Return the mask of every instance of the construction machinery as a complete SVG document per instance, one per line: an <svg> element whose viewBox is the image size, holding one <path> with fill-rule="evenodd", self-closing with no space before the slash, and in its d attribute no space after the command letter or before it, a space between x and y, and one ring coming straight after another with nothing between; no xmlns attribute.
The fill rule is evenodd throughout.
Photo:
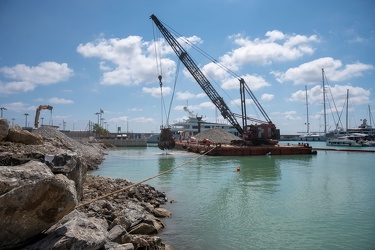
<svg viewBox="0 0 375 250"><path fill-rule="evenodd" d="M276 140L280 138L280 132L272 122L246 83L243 78L237 77L240 83L241 109L242 113L241 115L233 113L223 99L217 92L203 73L184 48L180 44L177 40L159 20L155 15L151 15L151 18L179 59L184 65L220 112L223 117L230 122L233 127L239 132L246 145L262 145L260 144L272 145L277 144ZM265 121L247 117L246 112L245 93L248 93L257 107L264 117ZM247 126L247 119L256 123L254 124ZM237 118L242 119L242 126L238 123Z"/></svg>
<svg viewBox="0 0 375 250"><path fill-rule="evenodd" d="M49 105L40 105L40 106L36 108L35 125L34 123L35 128L38 128L39 120L40 112L42 109L46 109L51 111L51 115L52 113L52 111L53 107Z"/></svg>

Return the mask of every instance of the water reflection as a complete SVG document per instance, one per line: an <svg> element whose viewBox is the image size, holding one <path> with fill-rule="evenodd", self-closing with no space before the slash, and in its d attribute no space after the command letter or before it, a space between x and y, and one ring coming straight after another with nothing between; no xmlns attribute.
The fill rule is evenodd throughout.
<svg viewBox="0 0 375 250"><path fill-rule="evenodd" d="M158 168L159 174L166 171L172 169L170 168L176 167L175 164L175 155L170 153L161 153L158 158ZM170 181L171 179L172 174L170 173L165 174L158 177L162 181Z"/></svg>

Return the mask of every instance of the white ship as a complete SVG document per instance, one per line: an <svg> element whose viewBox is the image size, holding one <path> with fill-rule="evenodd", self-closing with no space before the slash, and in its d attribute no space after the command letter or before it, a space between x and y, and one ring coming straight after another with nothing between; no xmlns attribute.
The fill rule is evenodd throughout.
<svg viewBox="0 0 375 250"><path fill-rule="evenodd" d="M210 129L216 128L220 128L224 130L237 136L240 136L238 132L231 124L219 123L213 123L204 121L200 115L200 117L196 115L192 112L186 107L184 107L184 110L189 113L189 118L184 121L171 124L171 130L175 139L187 140L194 136L200 132Z"/></svg>

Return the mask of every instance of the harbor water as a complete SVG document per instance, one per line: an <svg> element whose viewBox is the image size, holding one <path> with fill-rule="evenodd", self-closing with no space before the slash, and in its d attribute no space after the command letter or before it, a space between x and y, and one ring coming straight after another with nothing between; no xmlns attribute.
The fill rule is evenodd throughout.
<svg viewBox="0 0 375 250"><path fill-rule="evenodd" d="M134 182L138 182L178 166L182 166L172 171L146 182L160 191L164 191L171 202L163 206L172 212L172 216L164 220L166 227L159 235L166 243L172 245L176 250L183 249L375 249L375 153L320 151L315 155L223 157L211 157L180 151L172 151L168 154L164 154L155 146L145 148L120 148L109 151L105 161L91 174L115 178L124 178ZM324 142L309 142L315 148L322 148L326 147Z"/></svg>

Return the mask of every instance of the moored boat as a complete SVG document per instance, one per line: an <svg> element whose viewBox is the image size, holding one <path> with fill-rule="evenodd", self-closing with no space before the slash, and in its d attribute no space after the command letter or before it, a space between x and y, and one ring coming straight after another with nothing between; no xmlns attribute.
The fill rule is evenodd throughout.
<svg viewBox="0 0 375 250"><path fill-rule="evenodd" d="M363 141L364 136L362 135L357 135L351 134L353 135L347 135L335 138L328 138L326 141L326 145L329 146L348 146L359 147L363 146L362 139Z"/></svg>

